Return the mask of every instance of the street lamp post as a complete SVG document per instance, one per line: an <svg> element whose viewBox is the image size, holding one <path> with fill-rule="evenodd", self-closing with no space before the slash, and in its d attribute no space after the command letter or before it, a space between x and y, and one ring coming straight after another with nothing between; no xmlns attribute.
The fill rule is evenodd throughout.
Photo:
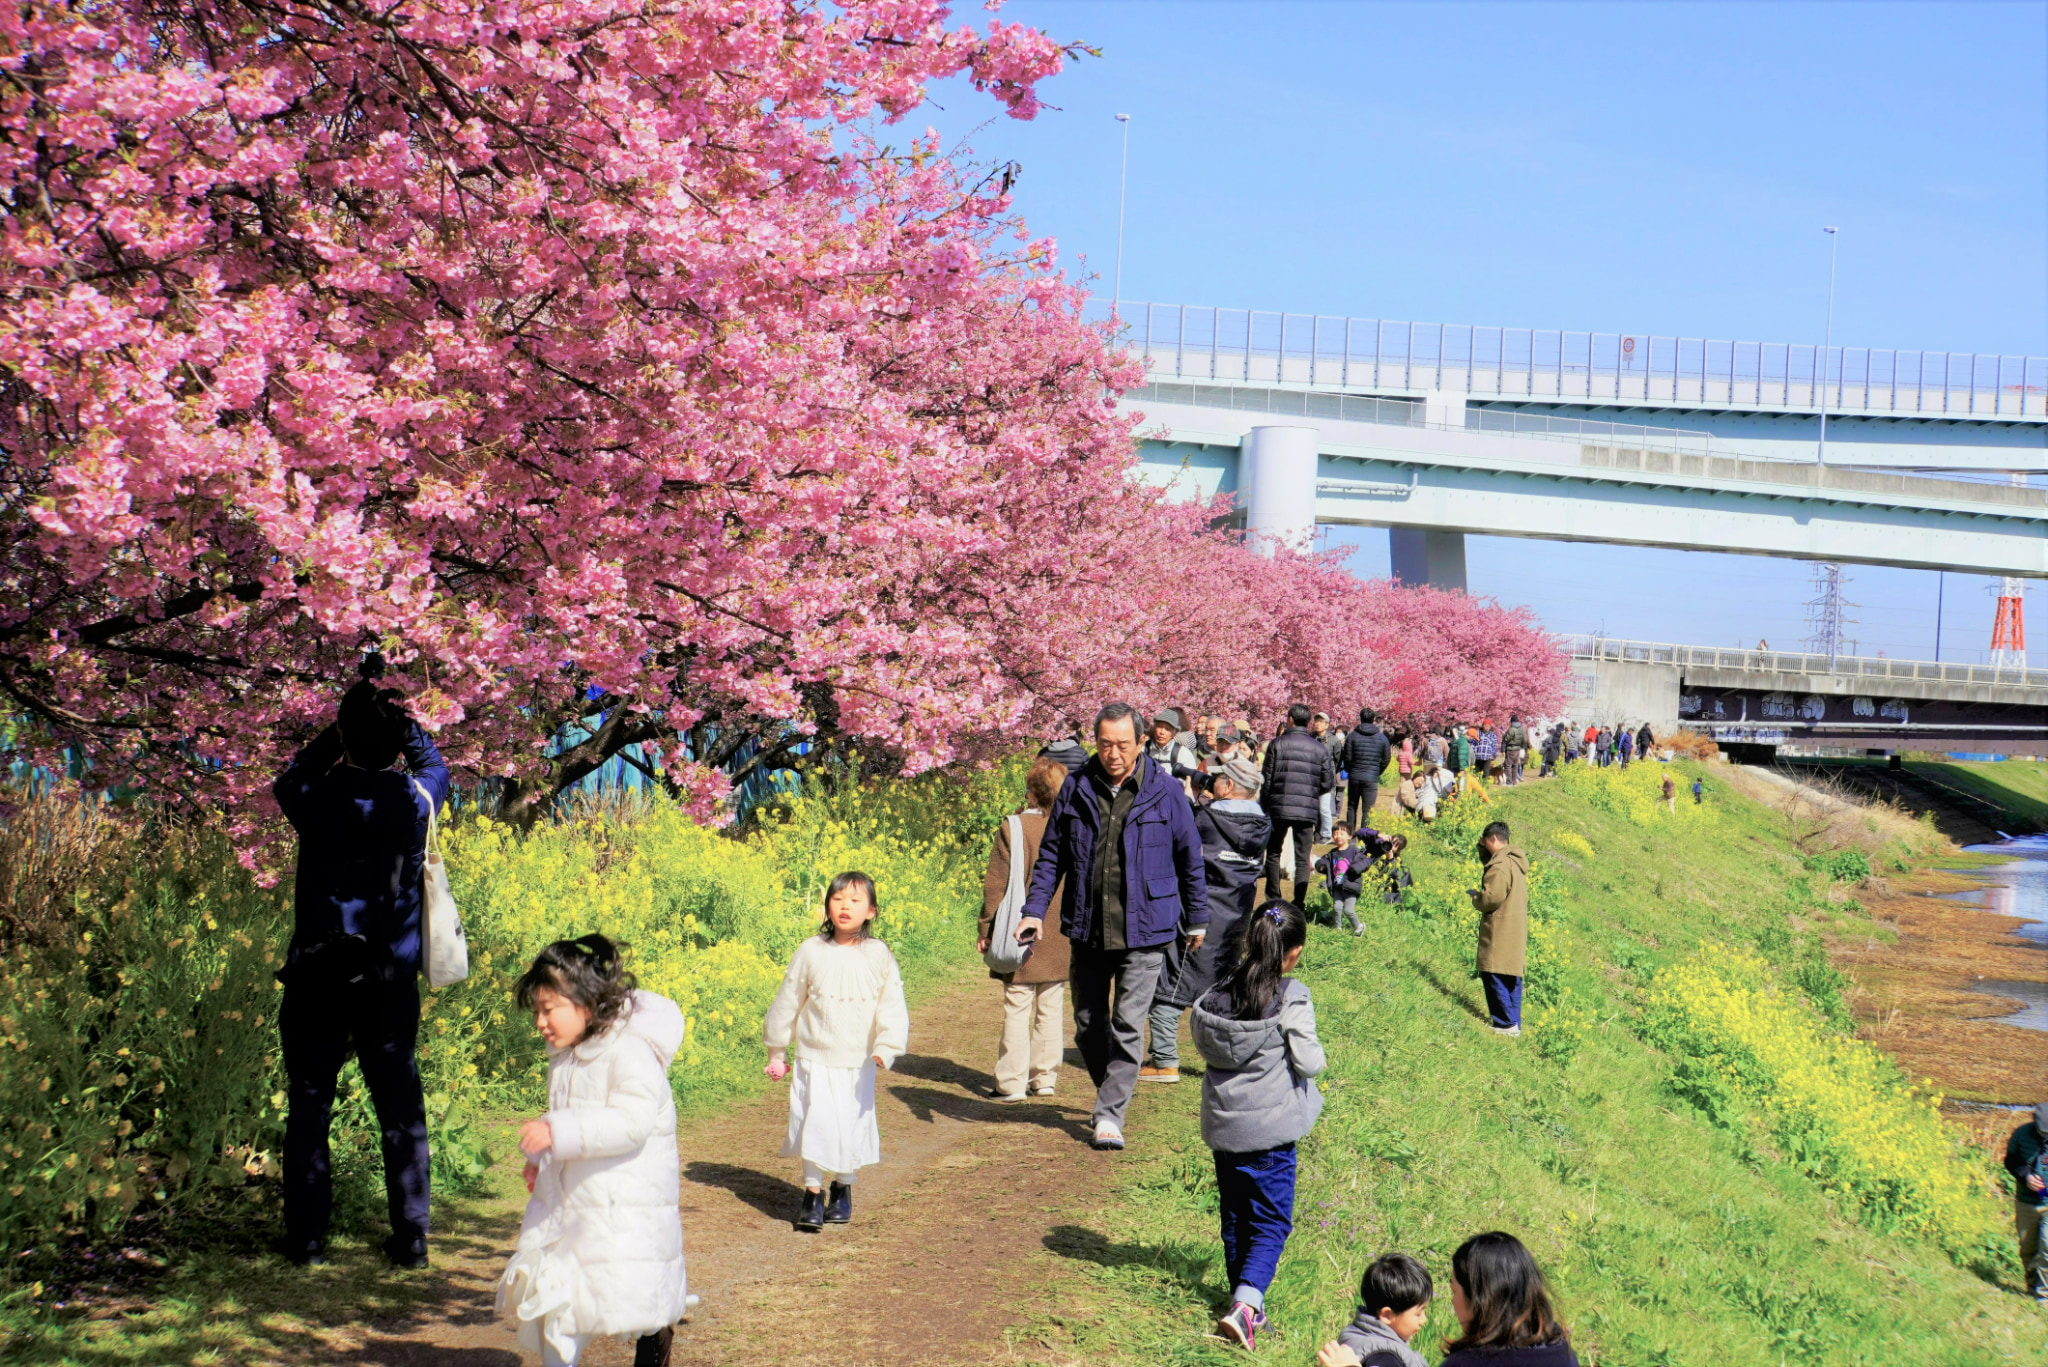
<svg viewBox="0 0 2048 1367"><path fill-rule="evenodd" d="M1832 313L1835 293L1836 255L1838 244L1838 229L1834 226L1826 226L1823 230L1830 238L1830 277L1824 347L1818 364L1820 388L1820 427L1817 464L1824 466L1828 401L1827 389L1828 359L1832 349Z"/></svg>
<svg viewBox="0 0 2048 1367"><path fill-rule="evenodd" d="M1115 113L1115 119L1123 125L1119 196L1119 206L1115 276L1112 316L1120 319L1121 283L1124 237L1124 227L1128 165L1128 141L1130 117L1127 113Z"/></svg>

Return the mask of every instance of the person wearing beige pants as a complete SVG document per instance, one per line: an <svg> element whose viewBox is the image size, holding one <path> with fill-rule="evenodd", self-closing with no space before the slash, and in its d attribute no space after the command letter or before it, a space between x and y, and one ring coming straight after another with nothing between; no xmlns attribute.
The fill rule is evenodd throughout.
<svg viewBox="0 0 2048 1367"><path fill-rule="evenodd" d="M1065 988L1070 968L1070 945L1056 924L1047 924L1022 966L1013 974L989 974L1004 985L1004 1014L991 1097L1005 1101L1023 1100L1027 1095L1052 1096L1063 1054ZM1012 851L1008 819L997 826L985 882L984 908L977 928L977 950L986 950L995 914L1008 888L1011 860L1018 857L1027 872L1036 862L1049 811L1069 772L1057 759L1040 758L1026 776L1027 803L1020 813L1023 849Z"/></svg>
<svg viewBox="0 0 2048 1367"><path fill-rule="evenodd" d="M1054 1094L1063 1052L1065 981L1025 983L1012 980L1004 988L1004 1017L992 1094L999 1099L1016 1099L1026 1095L1049 1096Z"/></svg>

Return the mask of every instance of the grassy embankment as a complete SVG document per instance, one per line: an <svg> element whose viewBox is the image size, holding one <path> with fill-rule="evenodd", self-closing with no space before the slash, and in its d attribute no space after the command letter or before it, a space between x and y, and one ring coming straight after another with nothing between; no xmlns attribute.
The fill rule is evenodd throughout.
<svg viewBox="0 0 2048 1367"><path fill-rule="evenodd" d="M1296 1232L1268 1304L1277 1332L1263 1358L1303 1364L1349 1315L1359 1269L1380 1250L1419 1254L1438 1276L1439 1297L1419 1344L1435 1360L1451 1320L1446 1283L1450 1251L1469 1233L1503 1227L1529 1242L1554 1280L1583 1360L1605 1364L2038 1363L2048 1359L2048 1318L2018 1295L1999 1176L1980 1151L1935 1152L1918 1165L1946 1181L1945 1216L1916 1221L1848 1151L1951 1142L1927 1110L1904 1102L1884 1060L1842 1043L1841 981L1826 964L1822 936L1875 933L1843 885L1807 870L1771 809L1733 794L1709 771L1709 808L1666 816L1545 784L1497 795L1497 808L1539 868L1539 952L1531 991L1541 999L1521 1040L1493 1037L1470 968L1472 914L1454 906L1474 871L1459 849L1418 833L1412 859L1424 897L1406 909L1378 909L1363 937L1315 929L1303 966L1331 1059L1325 1116L1303 1148ZM1230 1353L1203 1335L1225 1286L1215 1229L1213 1179L1187 1087L1142 1094L1125 1192L1096 1229L1063 1229L1047 1241L1067 1270L1019 1348L1103 1363L1227 1362ZM1748 1001L1761 1016L1757 1056L1796 1046L1831 1060L1743 1096L1724 1087L1731 1069L1644 1042L1697 1003L1672 994L1710 941L1762 953L1785 992ZM1936 839L1869 821L1860 854L1892 872L1935 853Z"/></svg>
<svg viewBox="0 0 2048 1367"><path fill-rule="evenodd" d="M1990 762L1962 761L1920 761L1906 760L1906 768L1965 790L1998 804L2035 829L2048 830L2048 762L2021 760Z"/></svg>

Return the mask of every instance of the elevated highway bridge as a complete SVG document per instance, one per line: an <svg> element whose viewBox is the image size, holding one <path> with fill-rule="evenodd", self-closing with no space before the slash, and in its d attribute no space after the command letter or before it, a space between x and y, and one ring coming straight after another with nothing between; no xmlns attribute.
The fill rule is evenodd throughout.
<svg viewBox="0 0 2048 1367"><path fill-rule="evenodd" d="M1404 581L1463 587L1466 532L1715 551L2048 578L2048 491L2008 480L2048 469L2048 358L1806 347L1615 333L1572 333L1383 322L1127 303L1123 328L1147 364L1147 383L1125 397L1125 408L1141 413L1145 476L1207 494L1233 493L1255 541L1307 541L1318 524L1388 527L1395 575ZM1822 408L1828 415L1827 463L1816 460Z"/></svg>

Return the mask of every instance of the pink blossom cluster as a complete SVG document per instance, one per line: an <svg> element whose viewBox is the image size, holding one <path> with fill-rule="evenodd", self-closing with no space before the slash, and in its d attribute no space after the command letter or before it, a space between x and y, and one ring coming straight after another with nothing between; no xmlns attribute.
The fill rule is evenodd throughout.
<svg viewBox="0 0 2048 1367"><path fill-rule="evenodd" d="M1457 597L1358 584L1322 560L1256 558L1213 526L1221 508L1173 500L1133 479L1132 423L1114 405L1138 372L1080 312L1082 293L1010 209L1011 169L949 156L932 133L879 142L940 80L963 79L1023 119L1073 49L1022 26L954 27L936 0L423 0L367 7L327 0L26 1L0 12L0 450L0 707L29 717L16 753L42 762L73 746L103 778L255 827L280 760L329 714L361 648L381 647L458 769L539 800L629 743L668 743L667 779L695 812L715 814L728 788L711 737L782 717L889 751L911 769L987 756L1121 691L1265 708L1295 695L1401 698L1418 713L1507 698L1532 709L1561 686L1562 666L1525 619ZM567 756L545 747L603 691L604 723Z"/></svg>

